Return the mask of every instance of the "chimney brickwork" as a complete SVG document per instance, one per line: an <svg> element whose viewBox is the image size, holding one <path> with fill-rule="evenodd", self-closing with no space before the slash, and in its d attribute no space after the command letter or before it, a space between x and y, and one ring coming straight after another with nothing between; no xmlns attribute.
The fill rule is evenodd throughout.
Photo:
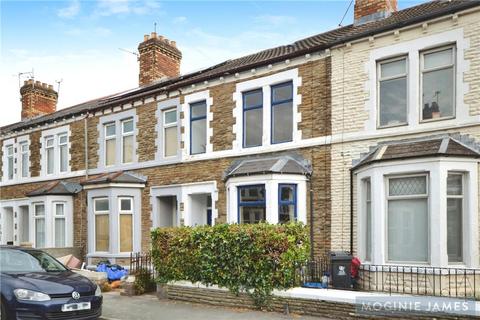
<svg viewBox="0 0 480 320"><path fill-rule="evenodd" d="M375 21L389 17L393 12L397 11L397 0L356 0L354 10L354 25L360 25L369 22Z"/></svg>
<svg viewBox="0 0 480 320"><path fill-rule="evenodd" d="M56 111L58 97L58 93L54 90L52 85L50 85L31 79L23 82L25 83L20 89L22 107L21 116L22 120L27 120L39 116L52 113Z"/></svg>
<svg viewBox="0 0 480 320"><path fill-rule="evenodd" d="M138 48L139 54L139 86L147 85L162 78L169 77L175 77L180 75L180 64L182 55L176 46L175 41L170 41L162 36L158 36L154 31L149 35L145 35L143 43L140 43Z"/></svg>

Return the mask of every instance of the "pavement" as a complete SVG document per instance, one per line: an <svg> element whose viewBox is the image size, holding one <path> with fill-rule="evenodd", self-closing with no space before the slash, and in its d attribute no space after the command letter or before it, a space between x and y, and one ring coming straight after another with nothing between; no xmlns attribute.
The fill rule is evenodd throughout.
<svg viewBox="0 0 480 320"><path fill-rule="evenodd" d="M296 315L292 314L288 315L270 312L254 311L240 308L236 309L215 307L169 300L160 300L154 295L146 295L130 297L122 296L117 292L104 293L103 312L102 320L150 320L155 319L178 320L182 319L209 320L219 320L223 319L234 320L240 319L245 320L293 319L298 320L320 320L323 318Z"/></svg>

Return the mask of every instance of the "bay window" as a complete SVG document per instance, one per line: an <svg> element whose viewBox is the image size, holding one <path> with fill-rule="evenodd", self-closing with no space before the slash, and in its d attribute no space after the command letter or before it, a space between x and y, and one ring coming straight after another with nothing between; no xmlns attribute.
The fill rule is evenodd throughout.
<svg viewBox="0 0 480 320"><path fill-rule="evenodd" d="M34 229L35 239L35 247L38 248L44 248L45 246L46 235L45 216L45 205L42 203L36 203L33 205L34 209L34 225L35 231Z"/></svg>
<svg viewBox="0 0 480 320"><path fill-rule="evenodd" d="M463 210L464 204L464 175L461 173L450 172L447 177L447 250L449 263L450 262L458 263L463 261Z"/></svg>
<svg viewBox="0 0 480 320"><path fill-rule="evenodd" d="M365 235L366 240L365 241L365 256L367 261L371 261L372 257L372 210L371 187L371 182L369 178L363 180L365 201L365 226L366 230Z"/></svg>
<svg viewBox="0 0 480 320"><path fill-rule="evenodd" d="M133 199L129 197L120 197L119 200L119 226L120 248L120 252L132 252L133 248Z"/></svg>
<svg viewBox="0 0 480 320"><path fill-rule="evenodd" d="M263 98L262 89L259 89L243 93L243 147L251 147L258 146L262 145L263 131Z"/></svg>
<svg viewBox="0 0 480 320"><path fill-rule="evenodd" d="M20 159L21 177L24 178L28 177L29 173L29 148L28 141L24 141L20 143Z"/></svg>
<svg viewBox="0 0 480 320"><path fill-rule="evenodd" d="M133 162L134 154L134 126L133 119L122 120L121 126L122 128L122 145L121 149L122 153L122 163L129 163Z"/></svg>
<svg viewBox="0 0 480 320"><path fill-rule="evenodd" d="M163 153L164 157L169 157L176 156L178 152L178 137L177 116L177 112L176 107L175 109L171 109L163 111Z"/></svg>
<svg viewBox="0 0 480 320"><path fill-rule="evenodd" d="M54 212L54 226L55 234L54 232L55 240L55 247L65 247L66 245L66 224L65 207L65 203L55 203L53 204Z"/></svg>
<svg viewBox="0 0 480 320"><path fill-rule="evenodd" d="M433 120L445 118L451 118L455 116L455 51L453 46L449 46L421 52L420 60L421 64L421 76L422 120Z"/></svg>
<svg viewBox="0 0 480 320"><path fill-rule="evenodd" d="M6 148L7 168L7 178L8 180L12 180L14 176L14 149L13 145L7 145Z"/></svg>
<svg viewBox="0 0 480 320"><path fill-rule="evenodd" d="M238 219L239 223L258 223L266 220L266 212L265 189L265 185L251 185L247 186L242 186L238 187L239 200L238 201L238 212L239 216Z"/></svg>
<svg viewBox="0 0 480 320"><path fill-rule="evenodd" d="M190 105L190 154L192 155L204 153L206 152L207 140L207 108L206 101L202 101L198 102L192 103Z"/></svg>
<svg viewBox="0 0 480 320"><path fill-rule="evenodd" d="M415 176L395 177L391 177L387 179L388 183L387 199L388 205L388 214L387 218L388 224L388 261L397 262L428 262L428 188L427 175L413 175Z"/></svg>
<svg viewBox="0 0 480 320"><path fill-rule="evenodd" d="M377 63L378 82L377 86L378 94L379 115L378 120L378 127L387 127L407 124L407 57L402 57L400 58L391 59Z"/></svg>
<svg viewBox="0 0 480 320"><path fill-rule="evenodd" d="M114 165L116 162L116 124L114 123L109 123L105 125L105 165L108 166Z"/></svg>
<svg viewBox="0 0 480 320"><path fill-rule="evenodd" d="M271 119L272 123L271 134L271 139L273 144L277 143L290 142L293 138L293 85L291 81L289 82L271 86L271 112L272 114Z"/></svg>
<svg viewBox="0 0 480 320"><path fill-rule="evenodd" d="M278 201L279 215L279 223L285 223L292 222L296 221L297 217L297 186L293 184L280 184L279 187Z"/></svg>
<svg viewBox="0 0 480 320"><path fill-rule="evenodd" d="M95 234L95 251L100 252L108 252L110 248L110 241L109 218L110 213L109 210L109 198L98 198L94 200Z"/></svg>

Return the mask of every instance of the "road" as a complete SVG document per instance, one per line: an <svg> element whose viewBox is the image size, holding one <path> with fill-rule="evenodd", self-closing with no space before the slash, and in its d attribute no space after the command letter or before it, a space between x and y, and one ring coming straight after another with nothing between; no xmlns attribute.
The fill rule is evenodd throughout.
<svg viewBox="0 0 480 320"><path fill-rule="evenodd" d="M225 319L232 320L256 320L285 319L308 320L321 320L321 318L295 315L287 315L276 313L265 312L242 309L234 309L214 307L167 300L159 300L153 295L147 295L131 297L120 296L119 293L104 293L103 315L102 320L150 320L155 319L178 320L182 319L209 320L221 320Z"/></svg>

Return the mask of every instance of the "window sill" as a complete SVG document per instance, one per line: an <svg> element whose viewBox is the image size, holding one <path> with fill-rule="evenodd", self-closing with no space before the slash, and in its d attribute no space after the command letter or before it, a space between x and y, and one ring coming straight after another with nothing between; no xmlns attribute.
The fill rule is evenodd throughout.
<svg viewBox="0 0 480 320"><path fill-rule="evenodd" d="M391 128L406 126L408 126L408 123L404 122L406 123L401 123L388 125L380 126L377 125L377 129L379 130Z"/></svg>
<svg viewBox="0 0 480 320"><path fill-rule="evenodd" d="M421 119L419 122L420 124L425 123L438 122L442 121L453 120L457 118L454 116L449 116L447 117L436 118L428 119Z"/></svg>

